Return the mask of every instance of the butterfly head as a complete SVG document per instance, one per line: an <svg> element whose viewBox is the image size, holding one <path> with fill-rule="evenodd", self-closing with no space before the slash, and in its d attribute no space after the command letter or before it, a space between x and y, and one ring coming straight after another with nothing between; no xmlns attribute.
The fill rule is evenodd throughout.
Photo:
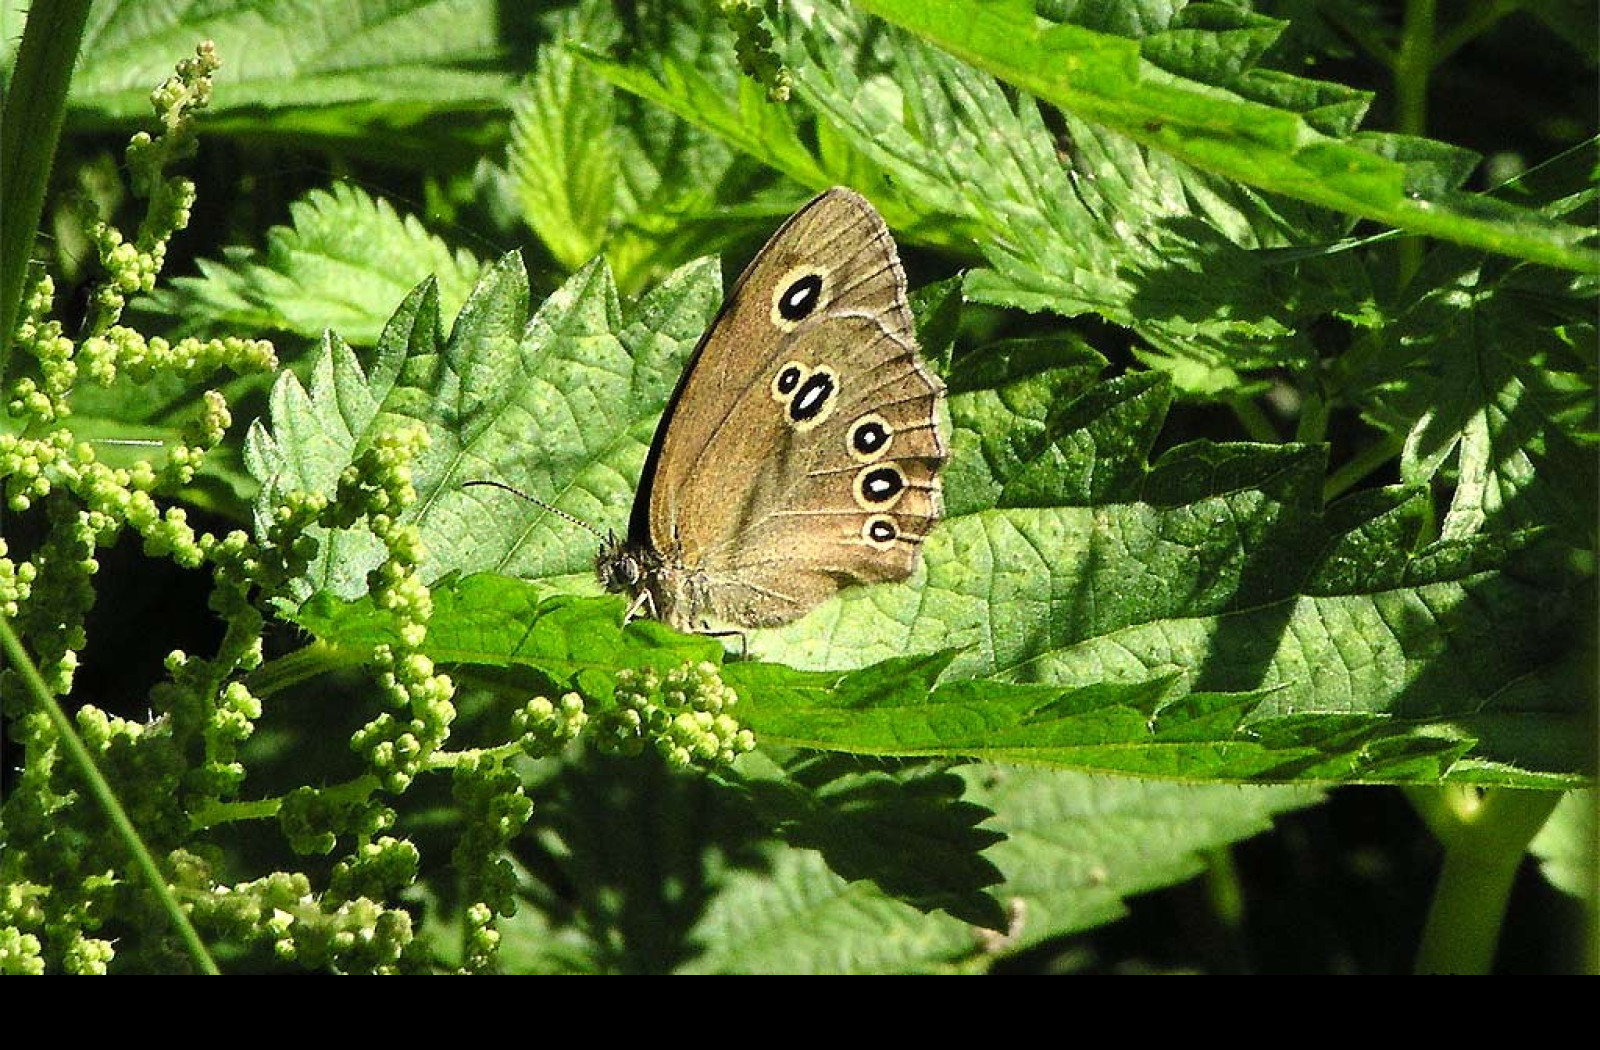
<svg viewBox="0 0 1600 1050"><path fill-rule="evenodd" d="M607 536L596 557L596 573L600 583L609 592L619 592L636 593L644 576L644 566L638 551L613 532Z"/></svg>

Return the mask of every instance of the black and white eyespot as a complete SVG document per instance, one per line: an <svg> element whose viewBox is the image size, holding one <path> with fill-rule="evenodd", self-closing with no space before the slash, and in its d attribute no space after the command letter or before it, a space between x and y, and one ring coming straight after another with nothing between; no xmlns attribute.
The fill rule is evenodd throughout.
<svg viewBox="0 0 1600 1050"><path fill-rule="evenodd" d="M874 514L866 519L861 530L862 539L870 546L880 550L891 550L899 536L899 530L894 518L887 514Z"/></svg>
<svg viewBox="0 0 1600 1050"><path fill-rule="evenodd" d="M830 415L838 400L838 382L836 373L826 366L818 366L802 379L788 402L787 413L791 424L801 430L807 430L820 424Z"/></svg>
<svg viewBox="0 0 1600 1050"><path fill-rule="evenodd" d="M813 314L824 302L828 291L826 269L811 263L790 269L777 282L774 289L771 316L774 325L784 331L791 331L802 321Z"/></svg>
<svg viewBox="0 0 1600 1050"><path fill-rule="evenodd" d="M882 457L893 441L894 431L883 417L875 413L869 413L860 417L851 424L847 437L847 450L852 457L861 462L872 462Z"/></svg>
<svg viewBox="0 0 1600 1050"><path fill-rule="evenodd" d="M787 402L799 386L809 370L799 362L789 361L782 365L774 376L771 383L771 393L774 399L781 403Z"/></svg>
<svg viewBox="0 0 1600 1050"><path fill-rule="evenodd" d="M893 464L865 468L856 475L854 493L858 505L868 510L887 510L892 508L906 488L906 480L899 467Z"/></svg>

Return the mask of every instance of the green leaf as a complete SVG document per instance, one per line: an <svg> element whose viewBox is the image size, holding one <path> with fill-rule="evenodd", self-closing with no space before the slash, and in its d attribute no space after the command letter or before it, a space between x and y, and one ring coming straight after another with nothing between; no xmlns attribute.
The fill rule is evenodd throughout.
<svg viewBox="0 0 1600 1050"><path fill-rule="evenodd" d="M782 770L758 753L738 762L742 788L749 793L754 809L791 847L816 849L826 857L830 869L849 880L869 880L891 896L922 911L942 910L963 921L1003 931L1006 912L984 889L1001 881L1001 874L981 852L1004 837L978 825L992 815L989 810L964 799L965 781L938 763L886 764L878 770L863 769L860 759L823 755L793 759Z"/></svg>
<svg viewBox="0 0 1600 1050"><path fill-rule="evenodd" d="M213 330L284 331L315 339L330 329L355 345L369 346L376 342L396 304L423 279L435 277L443 311L453 314L460 309L484 267L466 251L454 250L426 231L414 217L398 215L387 201L373 198L357 187L339 182L331 191L315 191L291 207L292 225L269 229L265 250L235 249L224 262L199 260L200 278L179 276L138 304L175 317L179 335Z"/></svg>
<svg viewBox="0 0 1600 1050"><path fill-rule="evenodd" d="M1600 884L1600 860L1597 856L1597 792L1593 789L1567 792L1530 845L1530 851L1539 859L1542 872L1553 886L1593 907L1597 888Z"/></svg>
<svg viewBox="0 0 1600 1050"><path fill-rule="evenodd" d="M592 259L608 235L617 189L617 148L612 136L616 117L614 92L570 53L570 43L616 33L615 18L607 5L588 3L564 13L555 38L542 48L527 88L515 100L510 156L517 197L527 223L537 232L557 261L571 271Z"/></svg>
<svg viewBox="0 0 1600 1050"><path fill-rule="evenodd" d="M1305 319L1324 307L1325 274L1315 282L1297 281L1301 264L1343 233L1344 220L1215 179L1119 134L1067 115L1064 135L1053 130L1033 101L903 33L886 32L835 4L819 4L809 19L786 20L786 55L818 143L839 143L833 154L813 153L805 138L808 116L796 106L769 102L748 82L734 95L679 63L655 61L652 66L594 59L608 80L726 140L731 146L817 189L841 181L869 193L893 227L915 242L980 253L989 265L967 275L967 294L986 302L1072 316L1091 311L1137 331L1152 343L1144 358L1172 373L1186 390L1210 394L1238 386L1237 370L1303 363L1310 351L1297 334ZM1320 268L1343 273L1349 263L1327 260Z"/></svg>
<svg viewBox="0 0 1600 1050"><path fill-rule="evenodd" d="M1593 247L1594 229L1556 221L1530 210L1452 191L1421 199L1418 187L1438 183L1409 166L1320 129L1317 122L1286 106L1281 93L1264 104L1183 74L1210 70L1217 61L1238 65L1239 54L1227 55L1233 34L1185 33L1184 44L1208 53L1184 60L1177 75L1150 59L1172 56L1169 32L1134 40L1037 18L1032 3L1016 0L969 3L962 0L864 0L864 8L1058 108L1208 171L1260 189L1460 244L1573 270L1600 271L1600 252Z"/></svg>
<svg viewBox="0 0 1600 1050"><path fill-rule="evenodd" d="M1109 922L1123 914L1125 897L1192 877L1201 868L1200 853L1267 829L1274 814L1315 802L1317 795L1300 789L1204 787L985 765L955 770L967 783L966 800L994 812L984 827L1006 837L986 852L1005 877L993 891L1007 906L1011 928L1001 937L944 915L926 916L884 895L868 882L852 882L828 870L818 854L792 850L773 854L766 869L732 873L692 932L704 950L685 967L692 972L866 973L985 968L1002 955Z"/></svg>
<svg viewBox="0 0 1600 1050"><path fill-rule="evenodd" d="M708 32L698 38L702 46L693 50L629 52L624 59L588 45L578 52L595 73L639 100L642 108L668 112L704 139L714 139L739 155L753 159L813 193L845 184L874 197L890 224L899 228L919 217L919 210L905 205L892 194L882 193L882 174L877 164L834 126L816 119L796 104L769 100L764 89L738 70L733 40L724 32ZM791 194L778 210L762 209L729 198L722 211L774 220L782 218L805 194ZM918 229L919 239L950 246L960 241L937 223Z"/></svg>
<svg viewBox="0 0 1600 1050"><path fill-rule="evenodd" d="M1168 403L1159 381L1129 376L1070 397L1074 376L1042 365L953 397L954 465L948 475L949 513L926 546L925 569L908 587L847 591L798 624L751 636L752 654L794 666L841 671L904 654L952 649L960 655L920 705L840 715L821 688L777 705L784 741L878 754L962 753L1176 777L1395 780L1453 777L1526 786L1572 784L1584 769L1585 688L1574 646L1586 585L1563 570L1542 568L1543 550L1535 534L1447 539L1418 548L1414 540L1423 493L1396 490L1321 508L1322 455L1308 447L1195 444L1176 447L1148 467L1142 463ZM994 688L1000 681L1040 689L1036 696ZM759 728L768 693L745 716Z"/></svg>
<svg viewBox="0 0 1600 1050"><path fill-rule="evenodd" d="M187 55L201 38L214 40L223 62L216 98L207 116L208 130L260 129L263 119L283 133L358 140L363 129L388 129L389 162L401 139L419 155L468 130L471 114L503 111L511 80L501 9L489 0L287 0L220 0L199 4L138 0L95 6L73 84L74 118L81 124L101 125L146 118L150 85L161 83L170 73L174 56ZM426 123L432 115L453 112L457 119Z"/></svg>
<svg viewBox="0 0 1600 1050"><path fill-rule="evenodd" d="M1591 545L1600 502L1595 475L1594 290L1526 267L1507 267L1453 250L1435 252L1415 283L1423 293L1342 363L1358 395L1370 397L1374 419L1407 437L1400 467L1405 480L1422 483L1452 469L1456 483L1441 529L1447 538L1536 526L1559 528L1577 546Z"/></svg>
<svg viewBox="0 0 1600 1050"><path fill-rule="evenodd" d="M677 3L656 8L649 19L623 21L603 0L588 0L556 19L553 39L542 48L528 87L516 95L509 158L512 187L527 222L562 266L572 270L603 251L622 291L631 293L689 259L716 251L785 210L750 207L749 196L769 178L718 137L662 108L620 92L605 78L595 49L611 46L640 56L656 56L694 82L698 104L736 90L743 81L732 67L733 40L715 11L703 4Z"/></svg>
<svg viewBox="0 0 1600 1050"><path fill-rule="evenodd" d="M606 80L716 134L747 155L754 156L803 185L821 189L831 182L803 142L789 112L782 105L768 101L760 87L745 80L721 84L704 70L669 56L660 59L660 71L652 73L612 59L597 51L583 51L582 56L589 66Z"/></svg>
<svg viewBox="0 0 1600 1050"><path fill-rule="evenodd" d="M589 681L622 667L671 667L688 662L722 659L723 648L715 639L679 634L649 620L623 627L624 605L620 599L581 599L564 596L542 596L536 585L494 573L447 578L433 588L434 610L426 650L435 661L458 666L529 669L562 686L583 675ZM322 590L291 613L295 623L320 638L359 650L399 642L392 618L365 597L351 601Z"/></svg>
<svg viewBox="0 0 1600 1050"><path fill-rule="evenodd" d="M258 508L264 514L280 492L295 488L333 495L340 472L378 429L415 421L426 427L431 445L412 471L419 502L403 518L418 523L428 554L423 573L431 581L448 572L500 571L571 589L578 578L592 585L596 539L580 527L495 489L461 487L468 480L505 480L599 529L624 527L632 489L655 425L681 367L708 322L717 298L716 268L702 262L679 271L635 305L622 307L604 264L593 264L572 277L529 319L527 281L520 258L512 254L491 267L466 304L447 338L440 330L438 292L431 280L409 296L385 331L368 366L335 336L314 362L309 387L285 372L272 392L271 427L253 426L247 451L250 468L264 484ZM377 563L377 541L364 531L327 535L318 558L298 589L302 599L324 588L349 599L365 592L365 574Z"/></svg>
<svg viewBox="0 0 1600 1050"><path fill-rule="evenodd" d="M748 635L747 651L772 663L737 662L724 675L744 699L740 717L768 743L879 756L976 757L1182 779L1425 782L1446 778L1519 786L1569 786L1582 781L1586 709L1575 641L1585 585L1547 558L1538 532L1448 537L1416 544L1422 491L1371 492L1323 509L1324 452L1314 447L1189 442L1146 462L1171 398L1159 376L1095 382L1092 351L1049 342L1010 344L970 357L951 384L954 464L947 477L949 513L927 543L923 570L905 585L849 589L795 625ZM548 654L537 669L558 682L637 658L683 661L683 653L629 657L631 632L671 633L652 623L573 640L539 597L592 590L592 540L569 522L494 490L459 488L467 478L504 479L584 519L619 526L658 410L712 303L706 270L687 270L629 311L618 303L601 266L581 271L525 324L526 286L514 257L496 267L470 300L447 341L438 335L433 293L419 290L389 327L367 372L337 343L318 362L309 391L288 377L274 390L272 431L256 430L252 447L265 492L330 486L367 435L398 418L423 422L435 442L413 472L421 500L410 512L428 546L427 578L486 570L523 576L528 582L442 584L427 647L436 662L491 667L529 664L526 651ZM356 597L375 556L375 540L353 532L331 536L302 591Z"/></svg>

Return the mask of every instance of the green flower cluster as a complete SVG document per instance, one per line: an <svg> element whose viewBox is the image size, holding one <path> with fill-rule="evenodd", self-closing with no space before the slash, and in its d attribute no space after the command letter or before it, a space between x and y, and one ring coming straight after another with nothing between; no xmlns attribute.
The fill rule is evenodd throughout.
<svg viewBox="0 0 1600 1050"><path fill-rule="evenodd" d="M575 692L567 692L556 703L540 695L532 698L512 716L511 728L525 753L535 758L556 754L568 743L578 737L588 723L588 716L582 696Z"/></svg>
<svg viewBox="0 0 1600 1050"><path fill-rule="evenodd" d="M194 480L206 454L221 442L232 421L225 397L215 390L202 393L197 411L166 444L164 455L116 468L100 461L94 444L78 440L69 427L74 392L85 382L137 385L167 375L197 383L224 369L242 373L276 368L272 344L257 339L150 341L118 323L129 296L153 289L170 237L189 221L193 185L164 175L163 167L192 148L192 118L208 97L216 55L204 46L156 98L162 134L137 136L128 153L135 192L149 199L145 217L132 241L104 222L91 225L100 270L77 341L50 316L56 288L47 274L32 275L5 380L5 418L0 434L0 482L8 514L35 517L37 542L17 553L0 540L0 613L41 674L44 693L36 692L14 667L0 673L0 693L34 702L8 705L11 738L27 757L3 808L7 849L0 851L0 941L7 965L102 973L115 954L111 940L97 934L112 919L124 924L148 916L150 930L169 927L154 915L147 885L122 873L128 861L100 807L87 796L83 767L66 756L78 741L145 845L166 856L192 833L191 815L236 796L245 775L237 753L262 712L260 702L236 676L260 666L262 617L246 598L256 581L240 567L263 563L241 532L223 539L196 533L183 509L160 501ZM148 722L114 717L92 705L80 705L73 726L51 717L50 697L71 692L100 567L96 553L130 530L141 537L145 553L189 569L212 563L217 584L212 603L227 624L224 641L211 661L175 652L166 660L170 679L151 690ZM159 936L141 948L153 957L170 950Z"/></svg>
<svg viewBox="0 0 1600 1050"><path fill-rule="evenodd" d="M344 972L389 973L416 968L407 964L406 953L414 941L411 915L403 909L389 908L368 896L343 896L333 890L318 895L304 873L276 872L259 879L232 885L217 885L209 866L195 854L184 854L173 858L179 886L196 923L237 943L266 945L278 959L311 968ZM365 875L378 886L389 887L415 878L415 850L391 842L375 843L362 863Z"/></svg>
<svg viewBox="0 0 1600 1050"><path fill-rule="evenodd" d="M358 783L352 787L338 786L323 788L299 787L282 797L277 814L280 826L292 849L299 853L309 855L328 855L335 849L338 833L351 833L362 843L370 842L394 827L396 815L392 809L368 797L366 786Z"/></svg>
<svg viewBox="0 0 1600 1050"><path fill-rule="evenodd" d="M0 606L31 645L49 688L58 696L70 690L78 653L86 642L82 625L93 600L91 578L99 568L94 552L115 542L126 528L139 533L147 553L192 569L204 563L206 550L181 507L160 508L156 498L192 481L206 453L219 444L232 421L225 400L217 390L204 393L199 412L160 462L141 461L122 469L100 463L93 445L79 441L62 423L71 415L71 395L82 376L107 386L122 376L135 384L171 372L197 382L225 368L240 373L275 369L277 360L270 342L249 339L183 340L174 346L117 325L129 295L153 289L171 236L188 223L194 190L187 180L162 175L165 164L191 150L193 114L205 105L218 60L207 44L156 94L156 111L165 131L159 136L137 135L128 154L137 192L149 199L145 220L132 243L107 223L95 222L90 231L103 275L92 290L82 338L76 342L50 314L55 294L53 281L40 271L30 286L13 344L16 351L6 396L7 427L0 434L0 478L8 511L23 514L58 491L65 497L49 502L47 536L27 560L17 564L8 548L0 549Z"/></svg>
<svg viewBox="0 0 1600 1050"><path fill-rule="evenodd" d="M762 20L762 5L756 0L719 0L720 11L736 34L736 55L742 71L767 89L767 100L774 102L788 101L792 89L792 73L778 57L773 47L773 36Z"/></svg>
<svg viewBox="0 0 1600 1050"><path fill-rule="evenodd" d="M618 671L614 706L595 718L595 731L603 748L623 754L639 754L647 744L654 747L675 769L702 768L728 763L755 747L754 735L728 713L737 701L737 694L722 681L718 667L708 661L678 667L661 677L653 669Z"/></svg>
<svg viewBox="0 0 1600 1050"><path fill-rule="evenodd" d="M56 727L43 711L32 711L11 722L12 737L28 758L7 799L3 816L8 848L0 852L0 938L14 955L2 963L26 972L37 966L68 973L103 973L115 953L111 939L100 934L109 922L152 913L137 881L130 881L118 871L126 861L100 811L86 794L76 766L64 760ZM173 843L187 831L187 819L177 796L183 765L165 718L145 724L112 717L88 704L79 710L76 722L79 736L105 778L118 786L122 809L148 842Z"/></svg>
<svg viewBox="0 0 1600 1050"><path fill-rule="evenodd" d="M62 973L88 975L104 974L114 953L111 941L88 932L96 923L93 914L112 898L113 876L102 871L82 879L76 899L66 908L48 884L9 877L0 880L0 974L42 974L52 965Z"/></svg>
<svg viewBox="0 0 1600 1050"><path fill-rule="evenodd" d="M490 971L494 964L500 939L494 924L498 915L515 915L516 907L517 872L503 854L531 817L534 804L525 796L519 777L496 758L479 754L464 756L454 769L453 796L462 818L463 831L452 853L453 867L462 880L462 896L471 903L466 910L466 948L462 970L471 973Z"/></svg>
<svg viewBox="0 0 1600 1050"><path fill-rule="evenodd" d="M432 612L432 598L418 571L424 552L418 528L399 519L416 498L409 465L427 445L427 433L419 424L380 434L343 474L323 524L347 528L362 520L384 546L387 557L367 575L373 603L393 616L399 644L378 644L371 655L382 693L390 708L362 727L352 738L352 747L364 756L386 789L402 793L447 739L455 715L453 682L447 675L436 673L432 661L420 651Z"/></svg>

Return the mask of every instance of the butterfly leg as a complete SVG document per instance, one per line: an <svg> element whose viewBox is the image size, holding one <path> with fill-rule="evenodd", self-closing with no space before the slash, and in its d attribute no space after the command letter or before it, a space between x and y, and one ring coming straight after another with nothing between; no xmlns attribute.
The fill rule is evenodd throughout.
<svg viewBox="0 0 1600 1050"><path fill-rule="evenodd" d="M697 633L708 637L721 638L737 638L739 643L736 658L741 660L748 659L748 640L745 632L738 630L721 630L717 631L709 630L707 625L703 620Z"/></svg>
<svg viewBox="0 0 1600 1050"><path fill-rule="evenodd" d="M649 590L642 590L635 597L625 615L623 622L624 627L640 616L642 611L648 618L655 619L659 618L653 596Z"/></svg>

